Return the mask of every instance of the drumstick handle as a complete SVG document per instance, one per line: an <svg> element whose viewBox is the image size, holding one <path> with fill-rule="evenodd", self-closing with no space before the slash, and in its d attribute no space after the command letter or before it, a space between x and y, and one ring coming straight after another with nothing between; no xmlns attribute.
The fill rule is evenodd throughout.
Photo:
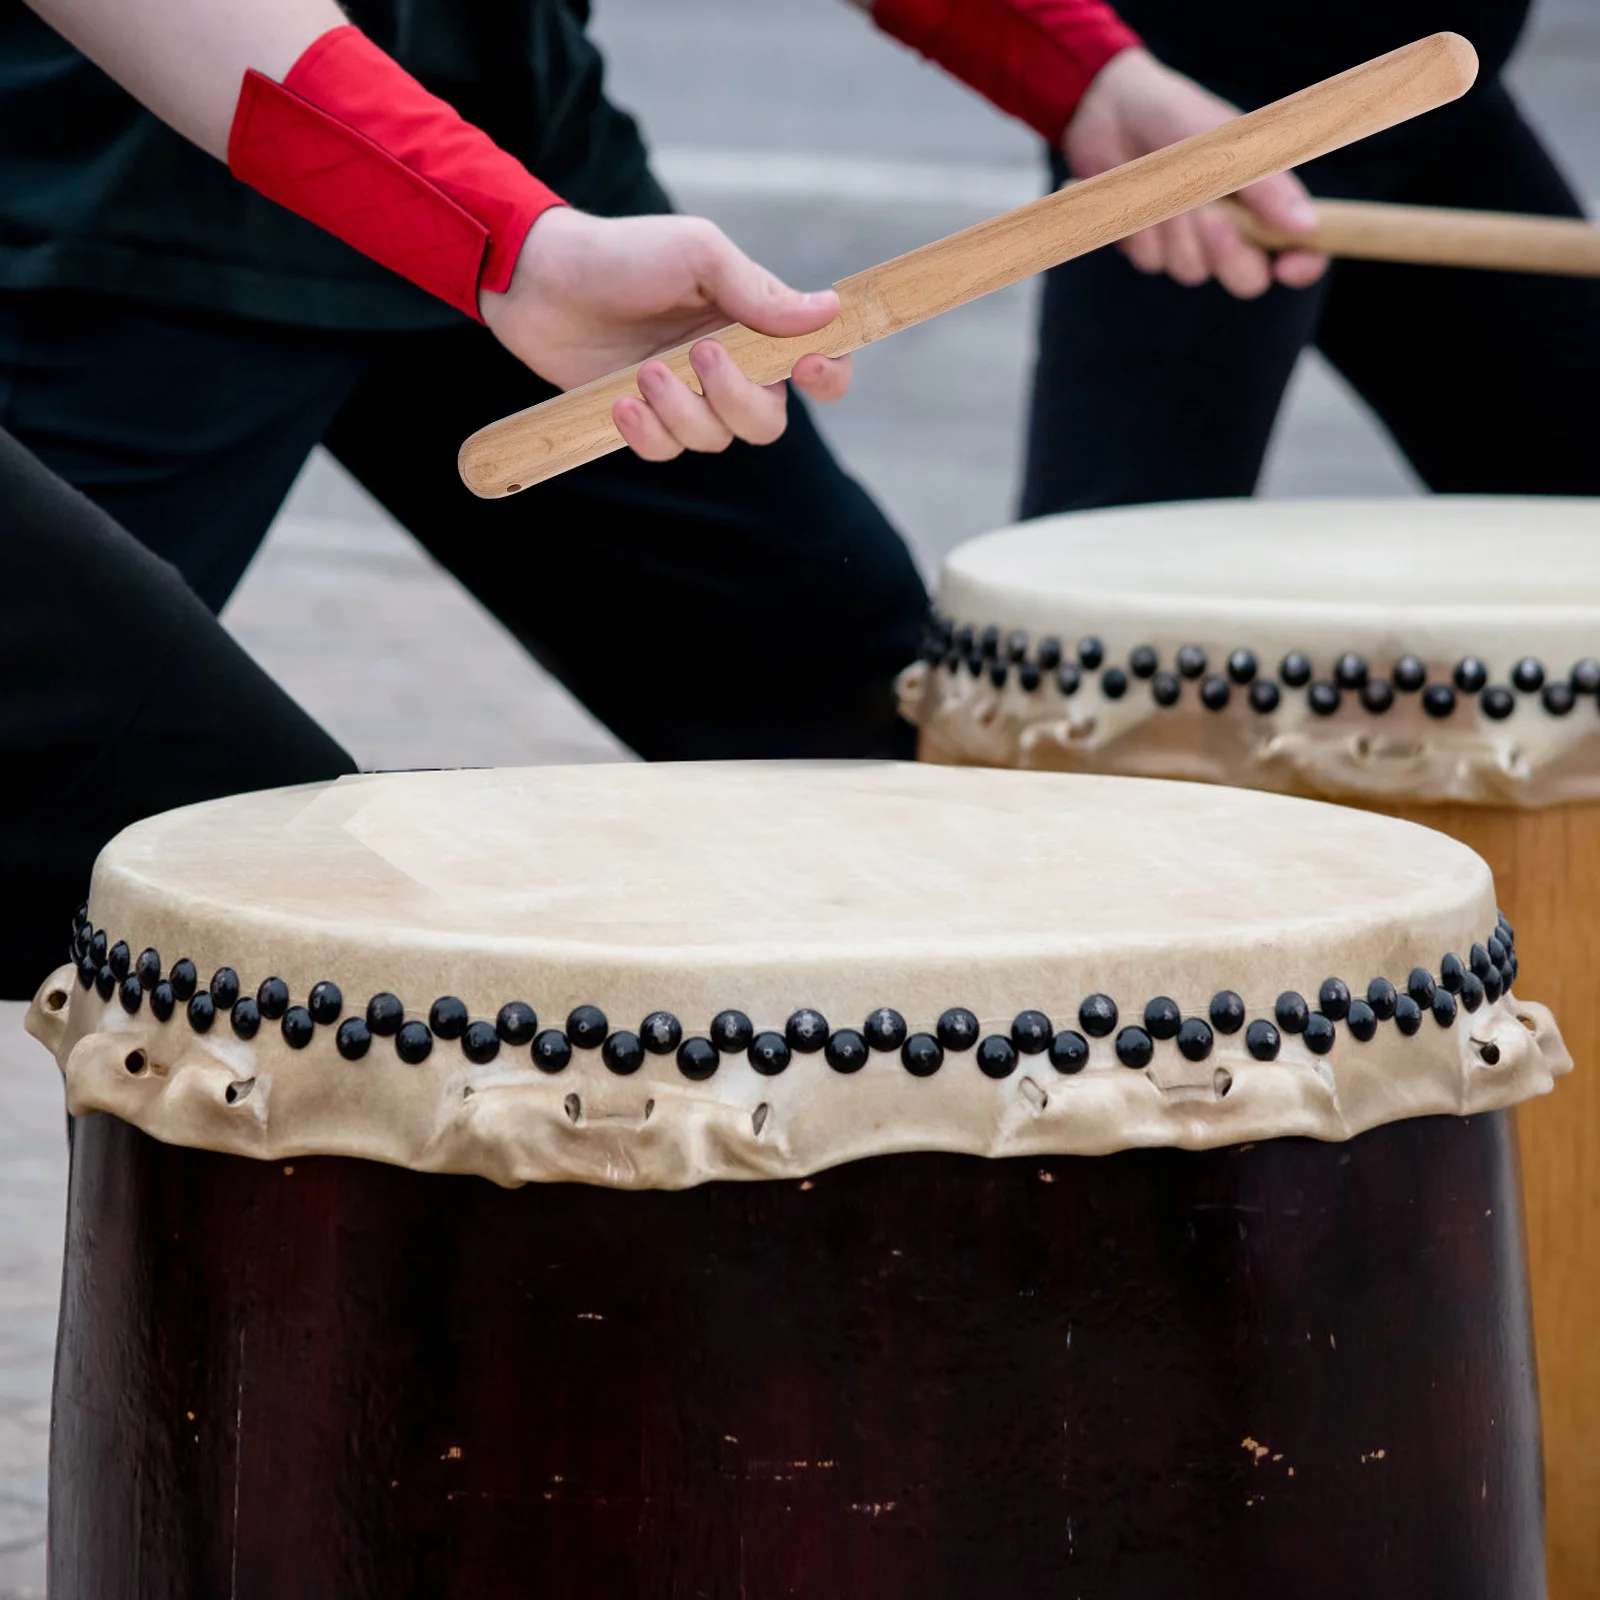
<svg viewBox="0 0 1600 1600"><path fill-rule="evenodd" d="M839 282L840 315L818 332L795 338L773 338L738 325L713 333L749 377L764 385L787 377L804 353L839 356L955 307L1457 98L1474 80L1477 64L1472 47L1457 35L1439 32L1246 115ZM478 430L461 447L458 466L468 487L485 498L510 494L622 447L611 411L617 399L638 394L636 365ZM693 388L699 388L684 344L658 358Z"/></svg>
<svg viewBox="0 0 1600 1600"><path fill-rule="evenodd" d="M1311 233L1291 234L1267 224L1236 200L1220 202L1246 238L1268 250L1307 249L1341 257L1408 263L1579 276L1600 276L1600 228L1580 219L1331 200L1317 201L1318 224Z"/></svg>

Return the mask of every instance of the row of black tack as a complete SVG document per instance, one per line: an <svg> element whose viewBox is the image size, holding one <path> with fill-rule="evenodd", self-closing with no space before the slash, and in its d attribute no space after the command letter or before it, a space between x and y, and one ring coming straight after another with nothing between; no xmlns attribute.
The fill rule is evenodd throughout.
<svg viewBox="0 0 1600 1600"><path fill-rule="evenodd" d="M944 1010L932 1032L911 1032L900 1012L886 1007L874 1010L861 1027L836 1029L815 1009L796 1010L781 1030L757 1030L745 1012L727 1009L714 1017L706 1034L686 1037L679 1019L668 1011L653 1011L635 1030L613 1030L603 1010L589 1004L574 1008L561 1028L541 1028L533 1007L516 1000L501 1007L494 1021L473 1020L461 999L448 995L432 1003L427 1022L408 1020L401 998L387 991L372 996L362 1013L345 1016L343 992L332 981L314 984L303 1004L294 1004L285 980L269 976L248 996L234 968L220 966L202 989L195 963L184 957L165 972L159 952L147 948L134 958L128 945L91 926L84 906L75 919L70 948L81 985L134 1015L146 1004L157 1021L167 1023L182 1004L191 1029L208 1033L222 1014L240 1039L254 1039L265 1022L276 1022L289 1049L305 1049L319 1026L336 1026L335 1047L347 1061L366 1057L374 1038L392 1038L399 1059L413 1065L428 1060L436 1039L458 1041L469 1062L487 1064L506 1048L530 1048L533 1066L552 1075L568 1066L575 1049L598 1050L607 1069L622 1076L638 1071L648 1055L674 1055L681 1074L698 1082L712 1077L724 1055L746 1054L755 1071L772 1077L787 1069L795 1056L821 1053L835 1072L860 1071L872 1052L898 1052L907 1072L923 1078L939 1070L947 1052L974 1051L979 1070L995 1080L1010 1076L1023 1056L1044 1056L1063 1074L1079 1073L1089 1061L1089 1038L1111 1038L1118 1061L1135 1070L1151 1064L1156 1042L1170 1040L1193 1063L1210 1057L1217 1036L1243 1033L1249 1054L1264 1063L1279 1056L1283 1034L1297 1035L1318 1056L1332 1049L1340 1021L1357 1041L1371 1041L1380 1023L1391 1022L1406 1037L1418 1033L1427 1012L1443 1028L1507 991L1518 972L1513 930L1502 914L1486 942L1472 945L1466 962L1452 952L1443 958L1438 976L1419 966L1410 973L1403 991L1385 977L1373 978L1361 999L1338 977L1321 983L1315 1009L1296 991L1279 995L1271 1018L1248 1019L1244 1000L1231 989L1214 995L1204 1017L1183 1015L1176 1001L1161 995L1144 1005L1140 1024L1122 1024L1118 1005L1108 995L1090 995L1078 1007L1077 1028L1058 1028L1042 1010L1020 1011L1007 1034L982 1035L976 1014L961 1006ZM1481 1052L1492 1065L1499 1053L1490 1043Z"/></svg>
<svg viewBox="0 0 1600 1600"><path fill-rule="evenodd" d="M1474 655L1456 662L1449 682L1429 683L1427 665L1413 653L1398 657L1387 676L1374 673L1363 655L1347 651L1336 660L1330 677L1318 679L1309 656L1292 650L1279 663L1276 680L1262 674L1256 653L1241 647L1228 655L1222 672L1212 672L1206 650L1192 643L1176 650L1172 670L1163 669L1157 649L1144 644L1130 650L1126 668L1107 664L1104 642L1092 635L1077 642L1074 659L1065 655L1060 639L1046 637L1030 648L1029 636L1020 629L1004 636L996 625L980 630L934 615L925 634L921 655L927 663L986 677L999 688L1013 676L1024 691L1034 692L1049 678L1066 697L1078 693L1085 672L1099 672L1099 690L1108 699L1121 700L1136 679L1148 681L1153 702L1166 709L1179 704L1185 681L1198 680L1198 700L1209 711L1225 710L1238 688L1254 711L1267 715L1279 709L1283 687L1305 691L1308 707L1319 716L1331 716L1341 708L1346 693L1356 694L1364 710L1379 716L1394 708L1398 694L1418 693L1425 713L1440 720L1455 713L1459 696L1477 696L1481 711L1492 720L1504 720L1516 709L1516 694L1538 695L1545 710L1556 717L1570 714L1580 696L1600 697L1600 661L1590 657L1576 662L1566 677L1549 677L1538 659L1524 656L1511 668L1510 685L1490 684L1488 667Z"/></svg>

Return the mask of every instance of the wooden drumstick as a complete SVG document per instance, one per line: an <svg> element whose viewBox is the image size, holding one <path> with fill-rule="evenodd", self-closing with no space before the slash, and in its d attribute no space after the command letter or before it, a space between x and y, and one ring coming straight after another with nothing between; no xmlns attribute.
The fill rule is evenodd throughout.
<svg viewBox="0 0 1600 1600"><path fill-rule="evenodd" d="M1099 247L1456 99L1474 80L1478 63L1471 45L1457 35L1439 32L1218 127L1096 176L839 282L840 314L823 329L800 337L774 338L737 324L706 336L719 340L749 377L764 385L787 377L804 353L839 356ZM617 398L638 394L636 365L487 426L466 439L458 456L461 475L472 492L487 498L510 494L623 447L611 413ZM657 357L690 386L699 389L686 344Z"/></svg>
<svg viewBox="0 0 1600 1600"><path fill-rule="evenodd" d="M1307 249L1341 257L1408 263L1562 275L1600 276L1600 229L1583 220L1505 213L1330 200L1317 201L1318 225L1308 234L1291 234L1271 227L1234 199L1219 202L1247 240L1269 250Z"/></svg>

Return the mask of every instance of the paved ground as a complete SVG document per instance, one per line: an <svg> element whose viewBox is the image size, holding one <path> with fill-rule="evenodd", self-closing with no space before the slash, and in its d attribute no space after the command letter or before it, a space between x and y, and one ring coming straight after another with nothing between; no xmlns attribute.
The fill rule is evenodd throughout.
<svg viewBox="0 0 1600 1600"><path fill-rule="evenodd" d="M1040 180L1032 141L963 92L874 35L856 15L827 0L598 0L599 30L612 56L617 97L640 112L659 149L659 166L682 206L712 214L758 257L805 284L827 282L1034 195ZM239 637L369 766L398 766L621 759L625 752L506 639L330 462L315 459L228 614ZM823 419L837 450L886 503L930 570L953 543L1010 518L1029 342L1029 291L1019 288L903 335L860 358L855 393ZM45 1427L64 1186L59 1091L50 1063L20 1032L20 1007L0 1007L0 1600L41 1595ZM1307 363L1275 442L1264 489L1270 494L1405 492L1413 487L1405 468L1325 368ZM1515 79L1585 194L1600 198L1600 12L1590 0L1542 0ZM421 637L409 622L425 613L431 625ZM532 514L528 496L507 517Z"/></svg>

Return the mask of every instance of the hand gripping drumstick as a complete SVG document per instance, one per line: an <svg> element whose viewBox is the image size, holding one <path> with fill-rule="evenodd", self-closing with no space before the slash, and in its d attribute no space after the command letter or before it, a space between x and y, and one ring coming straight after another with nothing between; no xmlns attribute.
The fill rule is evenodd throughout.
<svg viewBox="0 0 1600 1600"><path fill-rule="evenodd" d="M1311 233L1293 235L1268 225L1237 201L1220 201L1245 239L1267 250L1313 250L1340 257L1406 263L1579 276L1600 276L1600 228L1578 219L1332 200L1317 201L1318 224Z"/></svg>
<svg viewBox="0 0 1600 1600"><path fill-rule="evenodd" d="M720 341L748 377L764 385L786 378L803 354L843 355L884 337L1458 98L1476 77L1477 60L1471 45L1457 35L1439 32L1218 127L1096 176L839 282L840 313L829 325L808 335L775 339L737 324L706 336ZM617 398L638 393L636 365L489 425L464 441L458 460L467 487L484 498L511 494L623 447L610 413ZM698 389L686 344L658 356L685 382Z"/></svg>

